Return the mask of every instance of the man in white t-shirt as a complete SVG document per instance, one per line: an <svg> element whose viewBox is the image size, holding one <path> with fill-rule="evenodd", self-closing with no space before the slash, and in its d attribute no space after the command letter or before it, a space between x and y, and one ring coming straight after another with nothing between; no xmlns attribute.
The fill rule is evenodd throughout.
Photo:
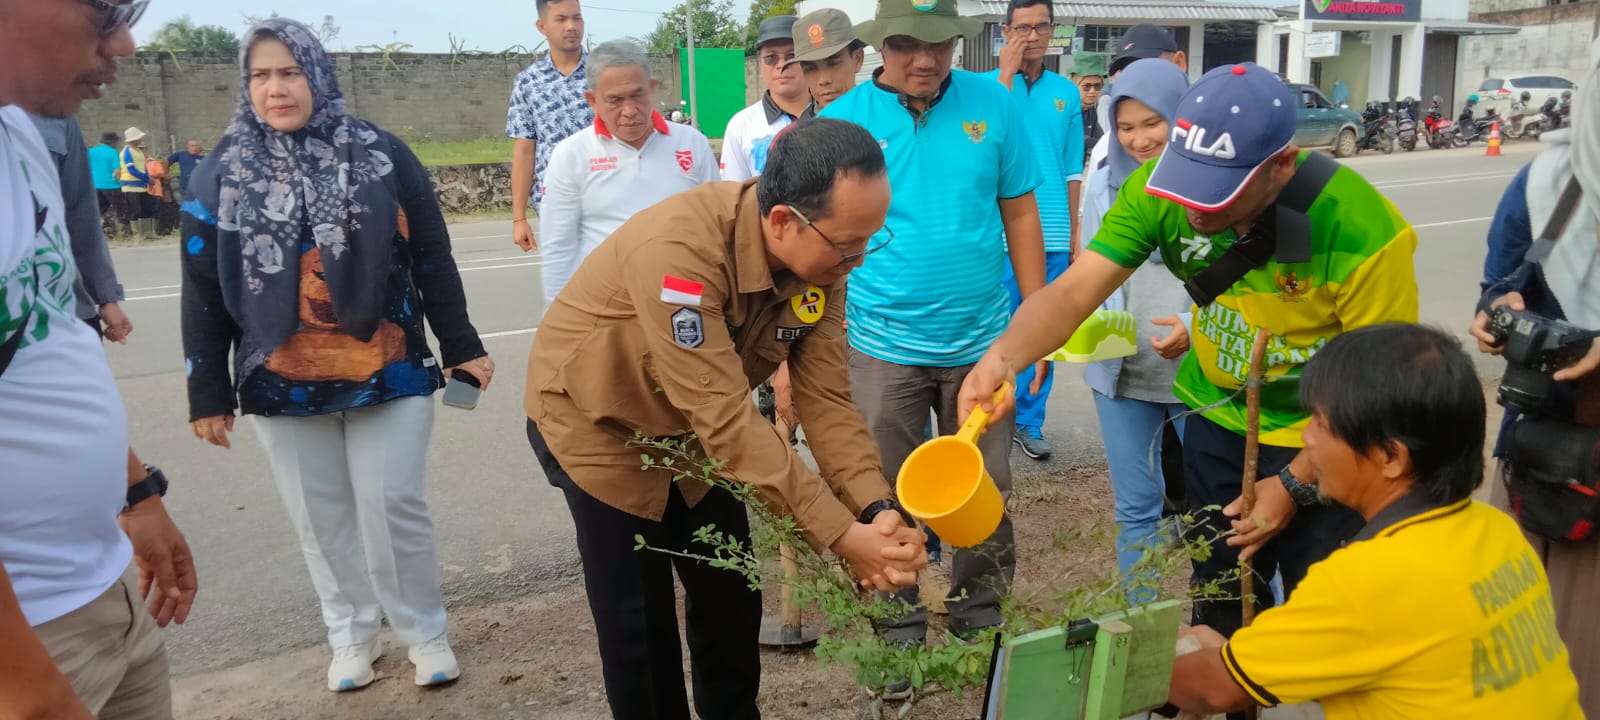
<svg viewBox="0 0 1600 720"><path fill-rule="evenodd" d="M168 663L157 625L186 619L197 586L188 547L162 505L165 482L129 469L126 416L97 334L75 316L73 284L76 275L56 170L48 151L26 111L57 118L69 115L115 80L116 60L135 51L129 27L143 12L145 0L100 3L29 0L0 0L0 409L0 463L5 495L0 511L0 717L163 720L172 717Z"/></svg>
<svg viewBox="0 0 1600 720"><path fill-rule="evenodd" d="M721 160L723 180L742 181L760 175L765 166L770 145L778 133L803 115L811 100L807 84L799 66L789 62L795 55L795 45L791 35L796 18L793 14L768 18L759 25L756 46L760 75L768 89L757 102L734 115L725 129Z"/></svg>
<svg viewBox="0 0 1600 720"><path fill-rule="evenodd" d="M707 138L693 127L669 123L652 108L657 82L649 77L648 56L635 42L619 40L602 43L589 52L586 99L596 114L593 124L562 141L555 149L545 173L545 196L540 217L543 291L547 308L587 256L633 214L675 194L718 179L717 161Z"/></svg>

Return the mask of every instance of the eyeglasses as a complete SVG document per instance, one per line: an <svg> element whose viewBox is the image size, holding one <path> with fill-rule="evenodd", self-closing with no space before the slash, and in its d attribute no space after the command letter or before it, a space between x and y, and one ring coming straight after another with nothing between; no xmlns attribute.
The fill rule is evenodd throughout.
<svg viewBox="0 0 1600 720"><path fill-rule="evenodd" d="M759 58L762 64L770 67L779 65L794 58L794 52L789 52L784 54L774 53L763 55Z"/></svg>
<svg viewBox="0 0 1600 720"><path fill-rule="evenodd" d="M847 253L836 243L799 210L792 205L784 205L803 223L815 231L838 255L840 265L847 265L879 251L885 248L892 242L895 236L893 231L885 226L884 230L889 237L879 244L854 253Z"/></svg>
<svg viewBox="0 0 1600 720"><path fill-rule="evenodd" d="M1103 83L1086 83L1088 82L1080 84L1080 89L1084 91L1098 91L1102 90L1104 86Z"/></svg>
<svg viewBox="0 0 1600 720"><path fill-rule="evenodd" d="M1045 36L1053 36L1056 25L1053 23L1043 23L1034 25L1013 25L1007 26L1013 31L1025 37L1033 34L1037 34Z"/></svg>
<svg viewBox="0 0 1600 720"><path fill-rule="evenodd" d="M106 16L99 32L102 37L111 35L121 27L125 26L131 29L141 18L148 6L150 0L128 0L124 2L112 2L108 0L83 0L89 5Z"/></svg>

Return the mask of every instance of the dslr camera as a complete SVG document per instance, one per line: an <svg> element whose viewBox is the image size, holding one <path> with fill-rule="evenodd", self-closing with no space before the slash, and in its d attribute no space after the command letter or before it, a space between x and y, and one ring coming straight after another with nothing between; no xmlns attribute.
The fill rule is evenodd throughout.
<svg viewBox="0 0 1600 720"><path fill-rule="evenodd" d="M1508 365L1497 392L1500 405L1525 413L1535 413L1542 408L1555 383L1553 373L1576 362L1586 354L1598 333L1581 329L1564 322L1527 312L1518 312L1501 305L1492 311L1488 332L1495 338Z"/></svg>

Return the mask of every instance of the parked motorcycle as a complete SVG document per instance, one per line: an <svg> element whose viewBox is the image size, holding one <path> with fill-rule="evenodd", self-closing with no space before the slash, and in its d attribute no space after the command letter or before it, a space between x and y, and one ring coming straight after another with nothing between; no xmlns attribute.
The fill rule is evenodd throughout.
<svg viewBox="0 0 1600 720"><path fill-rule="evenodd" d="M1418 138L1416 119L1416 100L1408 97L1396 104L1391 112L1391 116L1395 122L1397 134L1397 140L1400 146L1408 152L1415 149Z"/></svg>
<svg viewBox="0 0 1600 720"><path fill-rule="evenodd" d="M1540 133L1561 128L1562 118L1559 106L1560 102L1556 97L1552 96L1545 101L1539 111L1541 117L1540 126Z"/></svg>
<svg viewBox="0 0 1600 720"><path fill-rule="evenodd" d="M1396 144L1398 133L1395 122L1385 107L1385 103L1370 100L1362 114L1364 129L1364 135L1357 147L1358 151L1373 149L1380 150L1386 154L1392 153Z"/></svg>
<svg viewBox="0 0 1600 720"><path fill-rule="evenodd" d="M1499 119L1493 108L1488 109L1483 117L1475 119L1473 110L1477 103L1478 95L1470 95L1455 123L1458 129L1459 146L1463 146L1475 140L1486 139L1489 135L1495 121Z"/></svg>
<svg viewBox="0 0 1600 720"><path fill-rule="evenodd" d="M1523 91L1518 101L1514 102L1511 107L1512 112L1507 122L1502 125L1505 139L1529 138L1537 140L1545 131L1550 130L1549 115L1553 113L1557 101L1553 96L1536 112L1531 106L1532 92Z"/></svg>
<svg viewBox="0 0 1600 720"><path fill-rule="evenodd" d="M1416 149L1416 100L1407 98L1395 104L1395 109L1390 112L1390 117L1394 117L1395 131L1400 146L1408 152Z"/></svg>
<svg viewBox="0 0 1600 720"><path fill-rule="evenodd" d="M1443 149L1467 144L1460 138L1460 132L1455 123L1446 117L1442 108L1442 99L1435 96L1422 123L1423 136L1431 149Z"/></svg>

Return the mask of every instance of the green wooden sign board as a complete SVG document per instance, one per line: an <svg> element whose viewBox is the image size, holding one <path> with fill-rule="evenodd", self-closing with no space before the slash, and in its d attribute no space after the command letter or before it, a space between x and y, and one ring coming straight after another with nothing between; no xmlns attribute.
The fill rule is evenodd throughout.
<svg viewBox="0 0 1600 720"><path fill-rule="evenodd" d="M1067 717L1088 720L1115 720L1159 707L1166 702L1182 609L1177 601L1166 601L1061 628L1052 628L1005 640L994 657L985 720L1060 720Z"/></svg>

